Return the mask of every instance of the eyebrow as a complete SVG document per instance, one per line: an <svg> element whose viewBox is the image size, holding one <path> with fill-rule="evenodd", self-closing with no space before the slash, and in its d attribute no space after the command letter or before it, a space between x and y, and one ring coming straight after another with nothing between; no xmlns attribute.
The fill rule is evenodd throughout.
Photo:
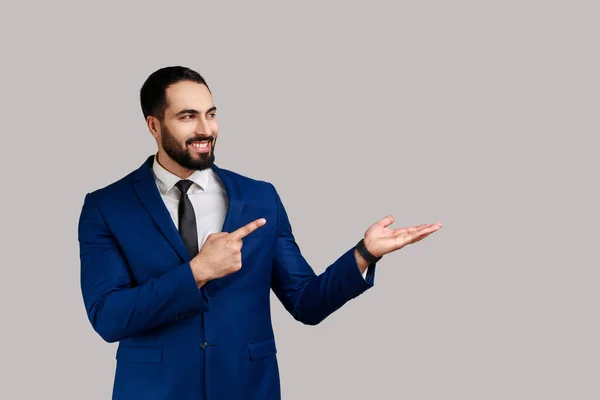
<svg viewBox="0 0 600 400"><path fill-rule="evenodd" d="M184 114L193 114L195 115L200 114L200 111L193 109L185 109L176 113L175 116L178 117ZM213 106L206 111L206 113L209 113L217 110L216 106Z"/></svg>

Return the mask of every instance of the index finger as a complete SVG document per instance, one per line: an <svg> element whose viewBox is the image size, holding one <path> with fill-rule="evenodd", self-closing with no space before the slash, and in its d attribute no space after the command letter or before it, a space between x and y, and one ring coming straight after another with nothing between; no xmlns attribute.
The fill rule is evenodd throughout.
<svg viewBox="0 0 600 400"><path fill-rule="evenodd" d="M233 239L238 240L243 238L262 226L266 223L266 218L260 218L232 232L230 235Z"/></svg>

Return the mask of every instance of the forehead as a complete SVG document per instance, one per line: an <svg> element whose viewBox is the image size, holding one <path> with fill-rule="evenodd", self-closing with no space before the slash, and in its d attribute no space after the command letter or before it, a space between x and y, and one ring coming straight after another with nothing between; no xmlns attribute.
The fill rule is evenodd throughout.
<svg viewBox="0 0 600 400"><path fill-rule="evenodd" d="M167 87L165 92L167 104L167 113L176 113L181 110L186 109L195 109L201 112L211 108L213 105L212 97L206 85L188 81L181 81Z"/></svg>

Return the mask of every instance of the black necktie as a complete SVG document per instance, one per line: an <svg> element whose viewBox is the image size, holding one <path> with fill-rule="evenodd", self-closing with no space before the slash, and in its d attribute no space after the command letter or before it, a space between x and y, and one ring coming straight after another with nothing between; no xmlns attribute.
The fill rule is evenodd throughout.
<svg viewBox="0 0 600 400"><path fill-rule="evenodd" d="M196 256L199 252L198 245L198 238L196 220L194 209L190 200L187 194L187 191L193 182L189 180L181 180L175 184L181 193L178 209L179 232L192 258Z"/></svg>

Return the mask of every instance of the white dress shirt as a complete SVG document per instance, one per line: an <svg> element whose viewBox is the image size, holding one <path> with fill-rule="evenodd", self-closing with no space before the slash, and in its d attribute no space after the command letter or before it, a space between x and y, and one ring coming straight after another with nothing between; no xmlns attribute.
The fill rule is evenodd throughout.
<svg viewBox="0 0 600 400"><path fill-rule="evenodd" d="M198 234L198 247L200 250L208 236L212 233L221 232L228 207L228 201L227 194L220 180L211 168L200 171L194 171L187 179L193 182L187 193L194 209ZM181 193L175 185L181 178L167 170L158 162L155 155L152 169L158 189L175 225L178 230L178 209ZM366 277L366 269L362 276Z"/></svg>
<svg viewBox="0 0 600 400"><path fill-rule="evenodd" d="M209 235L213 233L221 232L228 207L228 200L226 192L218 177L211 168L200 171L196 170L186 179L193 182L187 193L194 209L198 234L198 248L200 249ZM181 178L167 170L158 162L155 155L152 169L158 189L175 225L179 230L178 221L178 209L181 193L175 185Z"/></svg>

